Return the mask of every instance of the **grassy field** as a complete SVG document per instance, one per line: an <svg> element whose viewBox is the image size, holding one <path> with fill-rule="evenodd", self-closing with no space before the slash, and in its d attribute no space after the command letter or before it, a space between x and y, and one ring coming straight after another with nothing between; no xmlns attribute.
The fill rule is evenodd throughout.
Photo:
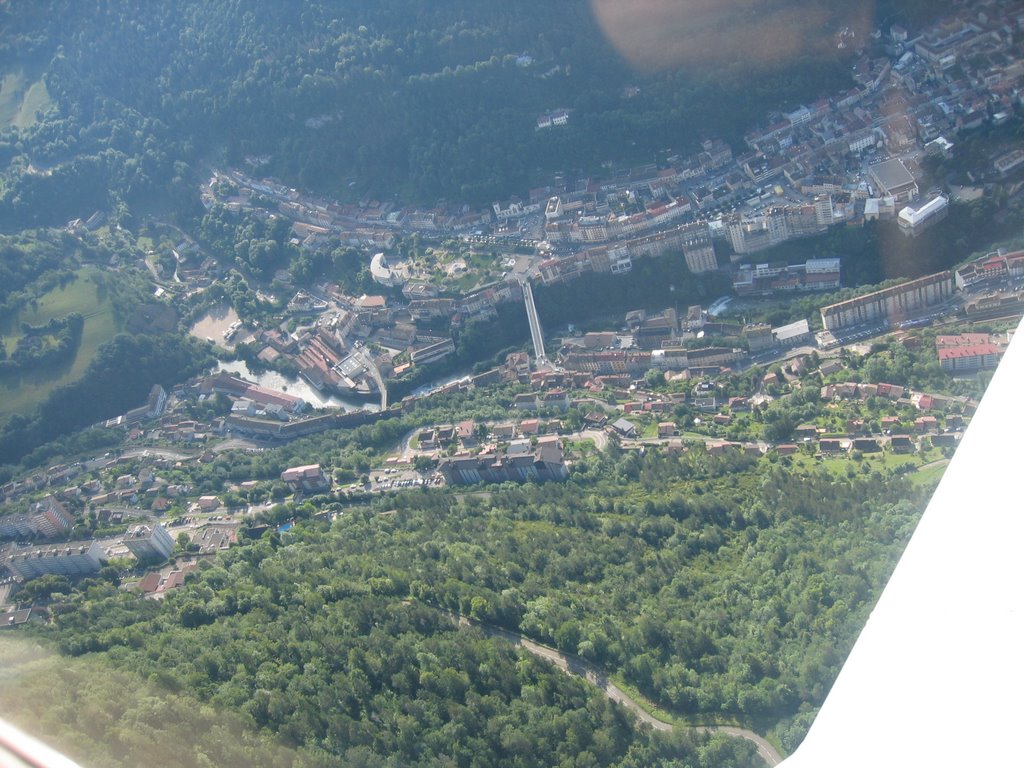
<svg viewBox="0 0 1024 768"><path fill-rule="evenodd" d="M19 110L14 120L15 126L23 130L37 123L36 112L45 112L52 102L50 95L45 84L42 80L38 80L30 86L23 99Z"/></svg>
<svg viewBox="0 0 1024 768"><path fill-rule="evenodd" d="M909 476L910 481L916 485L927 485L937 483L943 475L948 465L948 461L944 460L938 460L927 466L923 467Z"/></svg>
<svg viewBox="0 0 1024 768"><path fill-rule="evenodd" d="M20 328L23 322L39 326L54 318L62 318L73 312L80 312L85 318L81 341L74 360L57 368L0 377L0 421L13 414L29 410L42 401L52 390L81 376L95 355L99 346L113 337L118 330L110 301L91 278L96 270L89 268L80 271L76 280L62 288L58 287L41 297L34 306L26 307L0 330L9 355L15 348L18 340L22 335Z"/></svg>
<svg viewBox="0 0 1024 768"><path fill-rule="evenodd" d="M835 474L846 473L852 465L860 472L862 463L868 466L869 471L877 471L892 470L907 465L920 468L908 473L908 478L917 484L924 484L933 481L941 476L945 469L945 463L940 463L944 456L940 449L932 448L920 453L906 454L895 454L889 451L864 454L860 461L854 459L848 454L825 458L817 458L801 454L793 456L791 461L805 470L816 466L826 469ZM920 469L925 464L931 465Z"/></svg>
<svg viewBox="0 0 1024 768"><path fill-rule="evenodd" d="M31 127L36 121L36 112L40 110L45 111L52 102L45 84L41 79L31 80L24 70L19 71L4 74L0 80L0 126L12 125L20 129Z"/></svg>
<svg viewBox="0 0 1024 768"><path fill-rule="evenodd" d="M588 439L570 441L569 445L572 451L574 451L584 456L585 456L599 452L593 439L586 438Z"/></svg>

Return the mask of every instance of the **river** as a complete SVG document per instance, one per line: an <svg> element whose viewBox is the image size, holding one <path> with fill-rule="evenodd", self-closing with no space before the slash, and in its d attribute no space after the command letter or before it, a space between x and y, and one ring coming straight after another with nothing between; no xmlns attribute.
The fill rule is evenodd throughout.
<svg viewBox="0 0 1024 768"><path fill-rule="evenodd" d="M234 374L267 389L285 392L301 398L316 408L342 408L347 411L358 410L379 411L379 401L375 398L371 400L362 400L358 398L347 398L335 395L329 395L319 392L303 379L293 379L275 371L268 371L259 374L253 373L243 361L218 362L215 372L223 371ZM463 371L438 378L416 388L412 394L416 397L422 397L470 376L472 372L468 369Z"/></svg>
<svg viewBox="0 0 1024 768"><path fill-rule="evenodd" d="M467 378L471 375L471 371L467 369L461 372L448 375L422 385L413 390L411 394L415 397L422 397L444 388L454 383Z"/></svg>
<svg viewBox="0 0 1024 768"><path fill-rule="evenodd" d="M331 394L321 393L303 379L295 379L287 377L276 371L268 371L258 374L251 371L244 361L227 362L219 362L215 370L234 374L267 389L285 392L301 398L316 408L341 408L347 411L358 410L378 411L380 406L377 401L366 401L356 398L346 398Z"/></svg>

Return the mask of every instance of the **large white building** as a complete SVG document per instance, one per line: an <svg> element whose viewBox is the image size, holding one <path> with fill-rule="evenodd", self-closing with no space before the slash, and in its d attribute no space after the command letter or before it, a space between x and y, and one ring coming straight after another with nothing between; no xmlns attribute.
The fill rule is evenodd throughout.
<svg viewBox="0 0 1024 768"><path fill-rule="evenodd" d="M926 203L915 207L909 205L901 210L897 217L901 232L907 235L915 236L928 226L943 219L948 211L948 200L945 196L939 195Z"/></svg>
<svg viewBox="0 0 1024 768"><path fill-rule="evenodd" d="M74 524L74 517L68 513L64 507L54 496L51 495L32 505L31 511L36 522L39 534L48 538L52 538L71 529Z"/></svg>
<svg viewBox="0 0 1024 768"><path fill-rule="evenodd" d="M768 218L762 215L752 218L736 216L728 222L727 235L731 246L737 254L747 254L770 247L780 241L777 235L770 226Z"/></svg>
<svg viewBox="0 0 1024 768"><path fill-rule="evenodd" d="M319 463L289 468L282 472L281 480L286 483L296 492L314 492L328 490L331 486L330 478L324 473Z"/></svg>
<svg viewBox="0 0 1024 768"><path fill-rule="evenodd" d="M818 258L805 261L805 284L809 289L818 290L834 290L839 288L841 284L841 266L839 258Z"/></svg>
<svg viewBox="0 0 1024 768"><path fill-rule="evenodd" d="M98 572L101 566L100 558L104 552L99 542L95 540L91 542L73 542L57 545L48 545L21 550L17 550L6 559L5 564L10 571L23 579L27 580L47 574L56 574L74 576Z"/></svg>
<svg viewBox="0 0 1024 768"><path fill-rule="evenodd" d="M124 544L138 560L164 560L169 558L174 548L174 542L167 530L159 523L141 524L130 527L125 534L123 540Z"/></svg>
<svg viewBox="0 0 1024 768"><path fill-rule="evenodd" d="M776 343L781 346L795 346L799 344L809 342L812 336L808 320L803 319L793 323L772 329L772 334Z"/></svg>
<svg viewBox="0 0 1024 768"><path fill-rule="evenodd" d="M370 270L372 279L376 282L387 287L399 286L405 283L405 278L402 273L390 267L384 253L376 253L371 260Z"/></svg>

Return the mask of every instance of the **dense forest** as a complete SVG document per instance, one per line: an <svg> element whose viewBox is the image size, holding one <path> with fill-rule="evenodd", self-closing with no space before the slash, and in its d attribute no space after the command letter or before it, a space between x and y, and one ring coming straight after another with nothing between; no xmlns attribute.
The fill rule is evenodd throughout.
<svg viewBox="0 0 1024 768"><path fill-rule="evenodd" d="M634 70L607 39L589 2L470 3L380 2L255 3L178 1L147 9L116 0L93 5L53 0L46 5L5 4L0 10L0 67L26 66L42 76L52 101L30 129L7 128L0 136L0 158L10 163L0 209L5 222L57 223L100 206L127 215L123 206L160 198L188 208L190 166L216 150L238 165L248 156L259 158L260 170L333 195L370 191L432 201L445 197L479 204L520 191L555 172L591 172L608 160L652 159L660 150L690 151L701 136L720 135L733 142L766 112L835 90L849 83L845 55L816 41L769 63L740 60L725 68L713 60L653 72ZM837 3L817 16L824 39L850 21L851 10ZM560 107L573 111L570 125L559 131L536 131L537 116ZM800 13L804 0L777 0L771 13Z"/></svg>
<svg viewBox="0 0 1024 768"><path fill-rule="evenodd" d="M63 237L51 231L41 230L36 232L26 231L16 236L0 237L0 320L5 320L30 297L20 293L32 284L36 293L45 292L51 282L60 282L60 271L65 273L77 263L74 256L77 250L70 238ZM39 282L44 275L52 275L56 280Z"/></svg>
<svg viewBox="0 0 1024 768"><path fill-rule="evenodd" d="M722 735L703 735L685 730L667 734L638 731L625 713L584 683L472 630L459 630L435 610L384 596L364 594L327 602L316 617L301 606L269 619L265 644L234 648L258 663L260 693L242 711L190 691L170 671L158 670L147 677L112 665L112 658L97 654L73 658L55 656L34 645L5 638L0 643L0 709L7 718L41 733L85 765L130 767L156 760L163 766L245 766L375 768L424 765L495 766L614 766L628 768L687 765L697 768L746 768L756 761L753 745ZM282 708L303 707L294 725L277 734L268 729L284 712ZM315 737L299 719L321 732ZM221 663L204 654L203 663ZM111 590L98 584L95 594Z"/></svg>
<svg viewBox="0 0 1024 768"><path fill-rule="evenodd" d="M612 452L580 460L568 484L553 486L501 486L484 495L418 491L351 508L313 502L297 515L336 511L334 523L310 520L281 535L274 533L226 553L162 602L144 601L99 578L80 584L71 596L54 595L54 625L44 631L67 653L147 679L175 696L191 696L236 715L241 726L332 764L429 764L447 754L458 765L638 765L637 750L658 766L659 739L635 734L624 715L583 687L471 629L456 630L439 608L520 632L591 661L686 721L707 722L726 717L773 727L787 749L799 742L809 708L819 705L915 524L925 495L897 475L859 474L837 477L824 470L787 468L785 460L705 453ZM679 743L663 756L701 765L695 758Z"/></svg>
<svg viewBox="0 0 1024 768"><path fill-rule="evenodd" d="M50 367L73 358L84 327L84 318L80 313L74 312L63 318L53 318L44 325L35 327L23 322L22 329L24 334L19 340L14 350L8 355L5 344L0 343L0 374Z"/></svg>

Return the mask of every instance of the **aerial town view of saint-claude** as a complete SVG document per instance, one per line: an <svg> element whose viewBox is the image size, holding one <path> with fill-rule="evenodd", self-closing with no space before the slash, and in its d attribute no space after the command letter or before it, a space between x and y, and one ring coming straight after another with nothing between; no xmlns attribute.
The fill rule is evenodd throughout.
<svg viewBox="0 0 1024 768"><path fill-rule="evenodd" d="M179 0L162 4L0 1L0 753L7 728L82 766L503 766L756 768L780 763L799 748L955 453L1024 314L1024 3L1013 0L804 0L477 2L306 0L288 3Z"/></svg>

